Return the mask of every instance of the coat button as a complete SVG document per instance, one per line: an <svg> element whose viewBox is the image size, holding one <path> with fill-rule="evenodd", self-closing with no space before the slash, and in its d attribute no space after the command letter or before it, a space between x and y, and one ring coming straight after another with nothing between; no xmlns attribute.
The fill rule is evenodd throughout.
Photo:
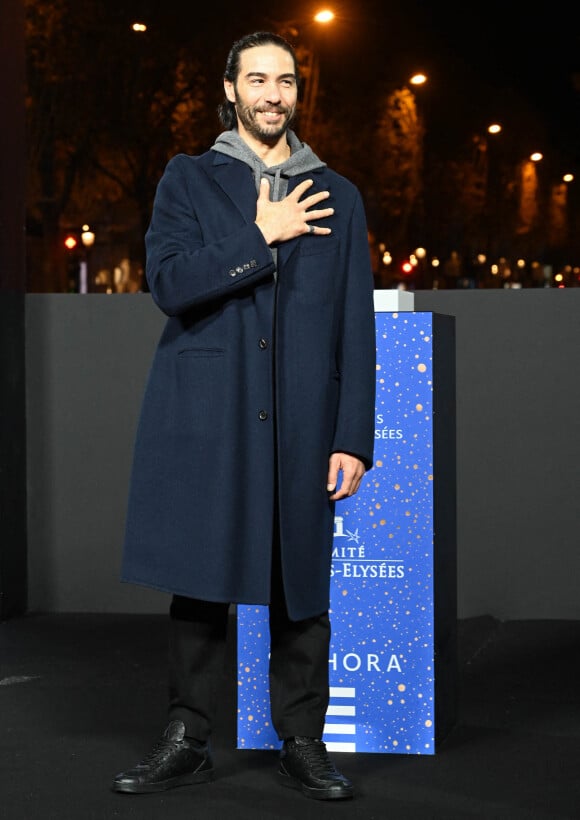
<svg viewBox="0 0 580 820"><path fill-rule="evenodd" d="M268 412L264 410L261 410L259 413L259 419L263 421L268 419Z"/></svg>
<svg viewBox="0 0 580 820"><path fill-rule="evenodd" d="M268 343L266 339L262 338L260 338L259 341L259 348L263 350L267 348L268 347Z"/></svg>

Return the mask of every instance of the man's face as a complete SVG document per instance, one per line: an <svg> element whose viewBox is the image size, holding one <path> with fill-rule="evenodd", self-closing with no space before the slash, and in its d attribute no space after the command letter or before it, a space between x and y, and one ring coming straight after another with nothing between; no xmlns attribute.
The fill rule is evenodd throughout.
<svg viewBox="0 0 580 820"><path fill-rule="evenodd" d="M225 80L224 86L227 99L235 104L240 134L270 145L275 144L286 131L296 111L297 97L297 83L292 56L284 49L275 45L265 45L245 49L240 55L240 69L235 84Z"/></svg>

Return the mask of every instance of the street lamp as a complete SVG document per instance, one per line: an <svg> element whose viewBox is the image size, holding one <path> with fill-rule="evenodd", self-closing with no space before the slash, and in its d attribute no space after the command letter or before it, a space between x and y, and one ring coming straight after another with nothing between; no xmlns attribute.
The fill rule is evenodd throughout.
<svg viewBox="0 0 580 820"><path fill-rule="evenodd" d="M330 9L326 8L319 11L310 18L310 26L305 26L301 21L291 20L278 23L274 28L283 36L299 37L301 33L306 45L301 49L297 49L297 57L300 63L300 51L302 50L307 58L301 66L304 79L305 90L301 107L300 136L306 143L311 138L315 107L318 94L320 71L318 57L313 46L311 35L312 23L320 25L327 25L335 19L335 14ZM309 30L305 38L305 29Z"/></svg>
<svg viewBox="0 0 580 820"><path fill-rule="evenodd" d="M309 59L308 62L308 73L303 105L304 116L301 126L301 131L304 141L308 142L312 135L312 127L319 85L320 70L318 56L311 42L308 48ZM314 22L325 25L333 21L335 16L333 12L327 8L316 13L313 18Z"/></svg>
<svg viewBox="0 0 580 820"><path fill-rule="evenodd" d="M88 283L89 279L88 272L88 256L95 240L95 234L90 229L88 224L84 224L82 227L81 240L85 250L84 258L81 260L79 268L79 293L88 293Z"/></svg>
<svg viewBox="0 0 580 820"><path fill-rule="evenodd" d="M93 246L95 239L95 234L90 229L88 223L82 226L81 240L85 248L89 248Z"/></svg>
<svg viewBox="0 0 580 820"><path fill-rule="evenodd" d="M537 152L520 161L517 166L516 178L518 195L517 200L517 213L516 232L519 237L526 238L529 242L537 230L539 222L540 192L540 180L536 165L543 157L541 153Z"/></svg>

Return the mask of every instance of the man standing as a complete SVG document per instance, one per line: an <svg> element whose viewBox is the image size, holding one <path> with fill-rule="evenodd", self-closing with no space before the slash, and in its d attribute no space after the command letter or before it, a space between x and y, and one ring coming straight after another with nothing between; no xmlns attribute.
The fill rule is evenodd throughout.
<svg viewBox="0 0 580 820"><path fill-rule="evenodd" d="M365 217L360 195L349 181L332 171L289 129L297 106L298 69L292 46L275 34L260 31L235 42L227 59L220 118L226 129L203 156L177 155L169 162L158 187L146 240L148 284L155 303L169 317L154 357L138 427L129 500L122 580L171 592L169 648L169 723L160 741L140 764L114 778L113 790L131 793L157 791L214 778L209 744L217 679L223 663L230 603L269 604L271 721L282 743L279 766L280 782L316 799L351 798L353 784L334 767L321 740L328 701L329 595L334 503L354 494L372 463L375 375L373 283Z"/></svg>

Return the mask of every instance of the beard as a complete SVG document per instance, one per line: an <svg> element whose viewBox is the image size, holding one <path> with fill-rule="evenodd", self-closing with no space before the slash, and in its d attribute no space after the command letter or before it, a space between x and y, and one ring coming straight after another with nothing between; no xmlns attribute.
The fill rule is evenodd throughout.
<svg viewBox="0 0 580 820"><path fill-rule="evenodd" d="M246 131L258 140L267 144L276 142L288 129L296 113L296 106L289 107L282 105L270 105L262 104L258 106L245 105L236 90L235 94L236 98L236 112L240 122ZM265 112L274 112L282 115L283 119L279 123L263 124L258 122L257 115Z"/></svg>

